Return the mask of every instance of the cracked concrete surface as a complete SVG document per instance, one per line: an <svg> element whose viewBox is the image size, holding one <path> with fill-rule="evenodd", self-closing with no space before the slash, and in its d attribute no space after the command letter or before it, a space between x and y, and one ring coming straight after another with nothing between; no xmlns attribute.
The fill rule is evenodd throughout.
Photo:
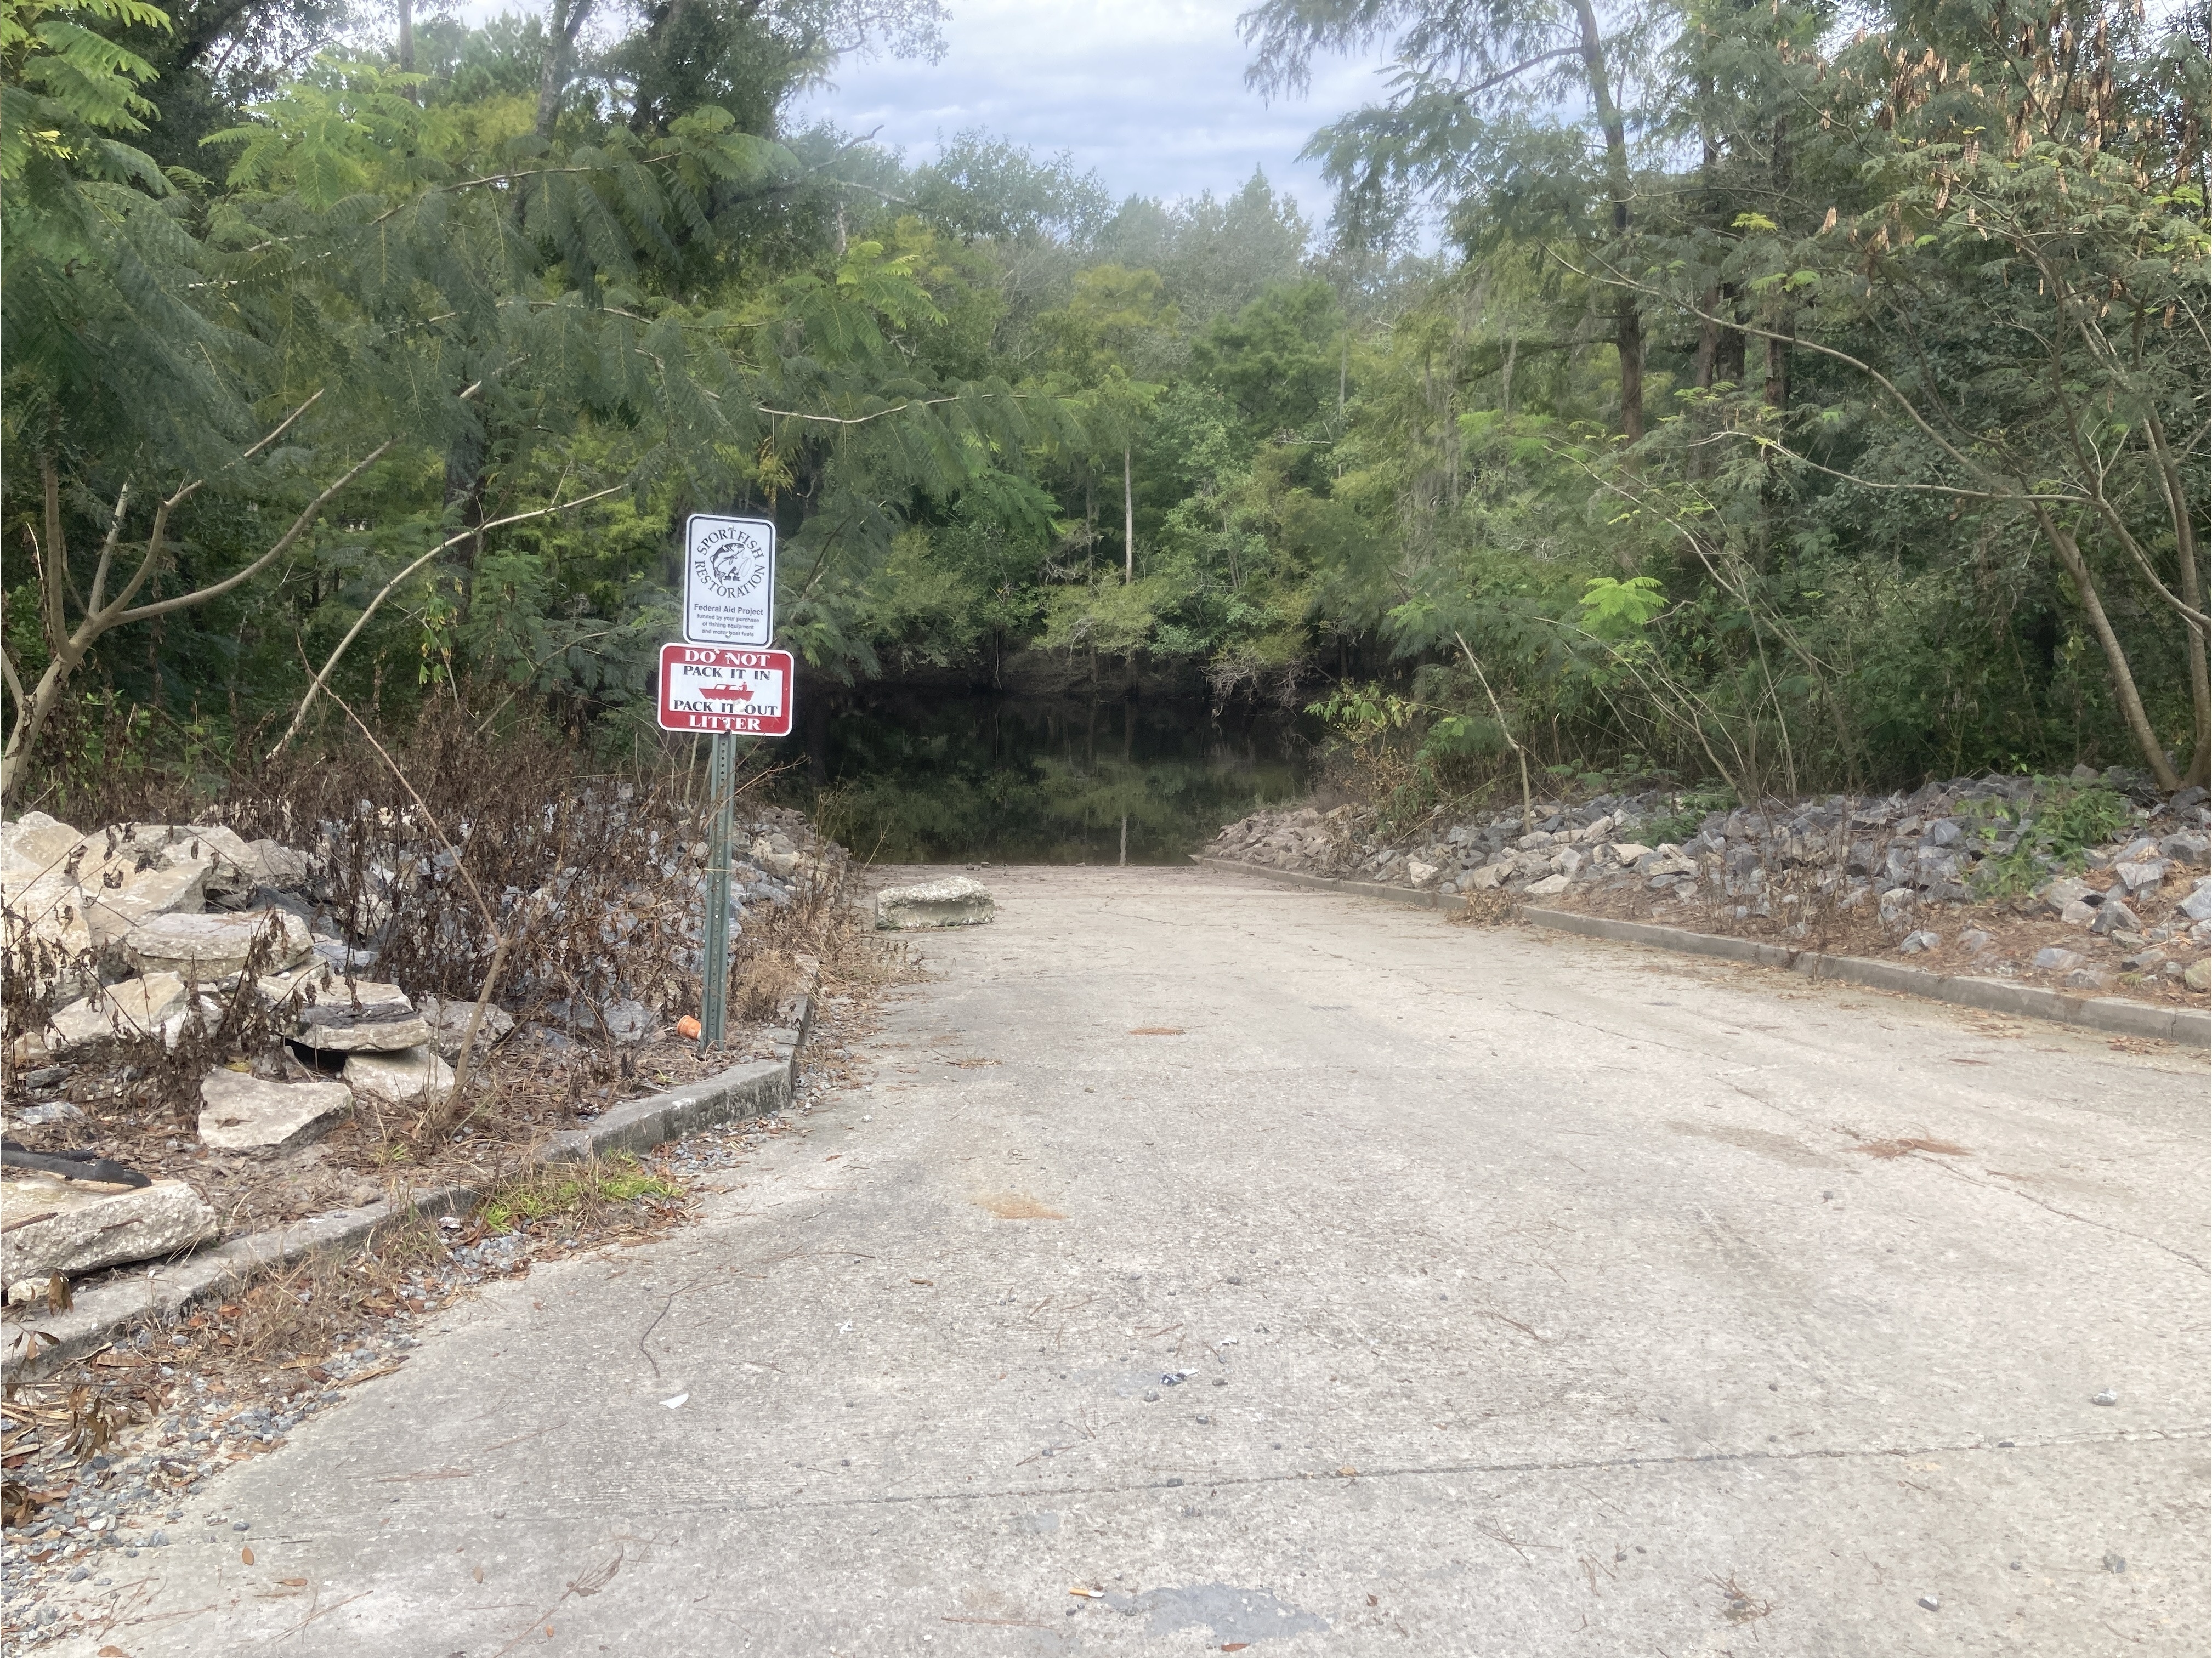
<svg viewBox="0 0 2212 1658"><path fill-rule="evenodd" d="M2198 1654L2207 1644L2206 1096L2203 1057L1561 936L1449 927L1429 914L1194 871L1000 871L996 924L921 940L933 977L897 999L866 1054L875 1076L732 1176L700 1224L635 1253L546 1266L456 1311L409 1366L210 1485L173 1533L215 1534L116 1562L69 1603L109 1619L68 1652L395 1655L837 1653L1471 1652L1524 1654Z"/></svg>

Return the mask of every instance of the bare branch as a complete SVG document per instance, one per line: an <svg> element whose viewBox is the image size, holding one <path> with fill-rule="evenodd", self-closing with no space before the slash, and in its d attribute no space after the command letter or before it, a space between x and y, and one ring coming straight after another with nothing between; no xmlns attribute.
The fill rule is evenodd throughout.
<svg viewBox="0 0 2212 1658"><path fill-rule="evenodd" d="M284 554L313 524L325 505L397 444L397 438L386 440L312 501L284 533L270 548L247 567L220 582L178 597L125 610L114 616L110 625L141 620L205 603L243 584ZM143 567L139 575L116 601L118 607L128 602L150 570Z"/></svg>
<svg viewBox="0 0 2212 1658"><path fill-rule="evenodd" d="M252 459L263 450L275 442L324 395L324 389L318 389L275 428L239 456L231 465L234 465Z"/></svg>
<svg viewBox="0 0 2212 1658"><path fill-rule="evenodd" d="M89 600L85 604L88 622L91 612L96 612L101 604L106 583L125 520L131 487L127 480L118 493L109 530L102 545L92 584ZM63 618L58 605L52 618L58 633L62 629ZM56 563L63 562L58 556Z"/></svg>
<svg viewBox="0 0 2212 1658"><path fill-rule="evenodd" d="M311 682L289 727L267 756L272 758L298 734L315 699L324 689L335 666L384 601L413 574L441 553L485 531L505 525L577 507L618 491L625 486L618 484L565 504L556 504L496 519L459 533L431 548L392 578L368 604Z"/></svg>

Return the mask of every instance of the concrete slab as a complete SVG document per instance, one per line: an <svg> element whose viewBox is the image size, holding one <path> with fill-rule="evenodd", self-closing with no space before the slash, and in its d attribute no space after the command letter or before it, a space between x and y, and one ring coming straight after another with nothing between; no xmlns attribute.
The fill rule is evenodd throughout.
<svg viewBox="0 0 2212 1658"><path fill-rule="evenodd" d="M929 969L862 1049L876 1075L736 1172L698 1224L639 1250L543 1267L456 1310L404 1369L206 1486L160 1548L64 1592L88 1632L58 1650L228 1654L289 1637L319 1655L576 1653L1275 1653L2197 1654L2206 1643L2207 1153L2202 1059L1595 940L1440 926L1432 915L1189 871L994 871L998 925L921 938Z"/></svg>

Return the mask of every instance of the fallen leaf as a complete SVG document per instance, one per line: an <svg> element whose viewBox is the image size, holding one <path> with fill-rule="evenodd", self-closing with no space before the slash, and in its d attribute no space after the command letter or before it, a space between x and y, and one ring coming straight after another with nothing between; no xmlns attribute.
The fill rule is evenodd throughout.
<svg viewBox="0 0 2212 1658"><path fill-rule="evenodd" d="M1225 1652L1232 1652L1244 1650L1250 1643L1243 1642L1224 1643L1219 1650Z"/></svg>
<svg viewBox="0 0 2212 1658"><path fill-rule="evenodd" d="M130 1658L130 1655L118 1647L110 1644L98 1649L97 1658Z"/></svg>
<svg viewBox="0 0 2212 1658"><path fill-rule="evenodd" d="M481 1565L477 1565L473 1569L472 1573L473 1581L478 1583L483 1583L484 1577L484 1572Z"/></svg>
<svg viewBox="0 0 2212 1658"><path fill-rule="evenodd" d="M240 1552L241 1563L247 1565L252 1565L256 1560L254 1555L250 1546L242 1548Z"/></svg>
<svg viewBox="0 0 2212 1658"><path fill-rule="evenodd" d="M911 1284L928 1287L933 1287L933 1281L927 1278L910 1278L908 1281Z"/></svg>
<svg viewBox="0 0 2212 1658"><path fill-rule="evenodd" d="M1352 1478L1357 1476L1358 1471L1353 1466L1348 1464L1340 1467L1336 1472L1338 1477L1346 1478Z"/></svg>
<svg viewBox="0 0 2212 1658"><path fill-rule="evenodd" d="M1050 1208L1030 1195L1017 1193L995 1193L975 1198L973 1201L997 1218L1006 1219L1063 1219L1067 1218L1065 1212Z"/></svg>
<svg viewBox="0 0 2212 1658"><path fill-rule="evenodd" d="M292 1577L278 1580L283 1585L289 1587L304 1587L307 1585L309 1580L303 1577Z"/></svg>

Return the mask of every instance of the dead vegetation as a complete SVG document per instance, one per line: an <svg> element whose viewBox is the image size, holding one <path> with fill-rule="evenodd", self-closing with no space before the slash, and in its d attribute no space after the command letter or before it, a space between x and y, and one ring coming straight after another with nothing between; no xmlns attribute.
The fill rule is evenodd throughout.
<svg viewBox="0 0 2212 1658"><path fill-rule="evenodd" d="M132 1035L83 1054L27 1099L73 1108L9 1130L33 1151L91 1146L144 1174L184 1178L215 1206L229 1235L428 1183L497 1181L524 1168L548 1134L588 1122L623 1101L691 1084L775 1053L772 1032L798 1021L798 997L828 957L845 977L877 970L854 946L842 852L814 844L796 813L742 810L729 1035L725 1049L702 1056L675 1024L698 1006L707 805L702 776L669 765L619 774L592 769L587 755L549 736L525 732L489 745L450 699L434 699L404 740L269 762L245 743L211 805L162 775L66 778L49 789L48 806L115 813L121 822L196 821L305 852L309 872L301 891L272 896L311 915L326 956L345 951L344 987L373 978L467 1009L494 976L489 1003L514 1022L474 1067L466 1087L428 1104L397 1105L356 1090L355 1112L311 1147L280 1157L210 1151L197 1140L201 1078L222 1066L283 1082L334 1074L343 1060L284 1042L292 1008L240 993L193 1009L170 1040ZM62 955L19 916L8 926L0 1009L11 1037L45 1029L70 968L84 981L113 976L115 963ZM0 1046L0 1081L12 1103L27 1102L24 1056L37 1052L14 1040ZM256 958L240 983L258 982L267 962Z"/></svg>

